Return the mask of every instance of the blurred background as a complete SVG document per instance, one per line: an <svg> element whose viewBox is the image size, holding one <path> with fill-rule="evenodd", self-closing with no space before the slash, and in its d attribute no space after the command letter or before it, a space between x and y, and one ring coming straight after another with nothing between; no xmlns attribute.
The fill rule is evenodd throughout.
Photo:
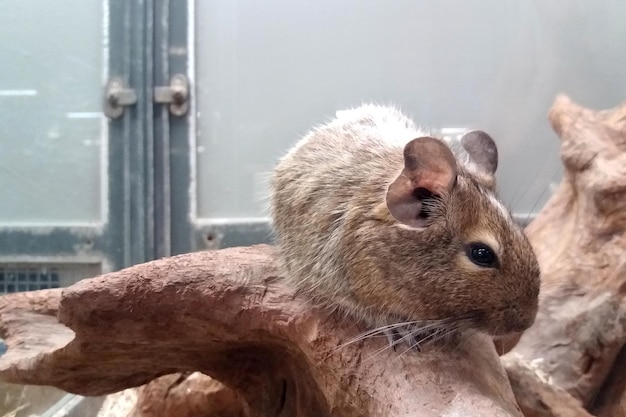
<svg viewBox="0 0 626 417"><path fill-rule="evenodd" d="M172 254L270 241L265 205L266 179L277 159L313 126L329 120L336 112L366 102L397 105L423 127L449 134L479 127L495 137L500 149L499 185L502 198L523 223L541 209L561 175L558 140L547 122L547 112L558 92L565 93L587 108L610 108L626 99L626 2L615 0L474 0L298 0L86 0L4 0L0 12L0 293L68 286L77 280ZM29 415L26 407L16 415Z"/></svg>

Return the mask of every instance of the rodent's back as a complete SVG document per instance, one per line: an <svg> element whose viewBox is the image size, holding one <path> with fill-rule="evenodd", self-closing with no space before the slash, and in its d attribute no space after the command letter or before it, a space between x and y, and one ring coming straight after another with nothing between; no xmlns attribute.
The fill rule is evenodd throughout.
<svg viewBox="0 0 626 417"><path fill-rule="evenodd" d="M275 232L280 243L281 258L288 277L301 290L316 290L312 295L340 292L339 287L346 283L340 279L324 279L344 275L342 269L347 263L344 237L347 214L364 206L374 207L384 200L386 190L393 178L400 173L403 162L403 146L411 139L419 135L419 131L411 121L395 109L370 105L342 112L340 116L331 123L316 129L303 138L276 166L272 179L272 214Z"/></svg>

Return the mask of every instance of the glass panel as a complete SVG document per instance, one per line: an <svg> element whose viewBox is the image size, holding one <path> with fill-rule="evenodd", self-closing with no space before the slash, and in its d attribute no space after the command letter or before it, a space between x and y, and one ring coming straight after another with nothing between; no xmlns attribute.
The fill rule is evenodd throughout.
<svg viewBox="0 0 626 417"><path fill-rule="evenodd" d="M4 3L0 15L0 155L0 188L3 196L0 200L0 218L2 223L34 225L39 224L56 224L100 221L102 216L102 163L106 147L105 120L101 114L102 92L105 66L103 48L103 3L78 0L65 0L61 3L42 0L12 0Z"/></svg>
<svg viewBox="0 0 626 417"><path fill-rule="evenodd" d="M264 216L261 196L266 193L262 179L282 153L313 125L325 121L339 110L366 102L395 103L412 115L420 125L432 128L483 128L499 142L501 161L499 177L502 196L519 214L538 210L549 195L550 185L560 180L561 172L557 139L547 121L547 112L557 93L564 92L586 106L598 108L610 107L624 100L626 57L625 1L603 0L598 2L467 0L428 1L424 0L327 0L291 2L280 0L219 0L196 2L197 100L197 206L198 218L233 218Z"/></svg>

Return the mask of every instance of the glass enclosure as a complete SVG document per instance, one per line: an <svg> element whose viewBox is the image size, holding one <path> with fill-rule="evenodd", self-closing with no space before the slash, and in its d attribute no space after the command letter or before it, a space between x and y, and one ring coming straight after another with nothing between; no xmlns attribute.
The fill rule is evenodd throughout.
<svg viewBox="0 0 626 417"><path fill-rule="evenodd" d="M13 226L52 225L99 223L103 220L103 204L106 199L106 176L107 125L102 110L102 95L101 86L107 75L105 35L107 26L103 25L104 9L101 2L86 2L78 0L66 0L61 8L57 2L35 1L16 1L3 4L0 16L0 49L3 63L0 67L0 176L0 188L6 197L0 200L0 223Z"/></svg>
<svg viewBox="0 0 626 417"><path fill-rule="evenodd" d="M547 122L546 113L559 91L590 107L604 108L613 106L625 97L626 79L620 75L626 65L625 29L626 3L614 1L588 2L503 1L499 0L463 1L363 0L301 2L220 0L197 3L196 24L198 218L209 219L253 218L266 215L262 199L267 193L264 179L278 157L312 126L323 122L340 110L368 102L397 105L411 115L417 123L426 128L479 128L487 131L498 141L501 164L498 172L502 197L519 215L537 212L550 194L550 187L561 179L558 142Z"/></svg>
<svg viewBox="0 0 626 417"><path fill-rule="evenodd" d="M369 102L397 105L425 129L448 132L477 128L488 132L497 140L501 157L498 175L501 196L522 221L539 211L562 176L558 141L547 120L547 112L559 92L590 108L610 108L626 99L626 2L611 0L588 1L492 0L341 0L294 1L272 0L127 0L79 1L11 0L0 4L0 259L0 294L67 287L79 280L172 254L271 241L266 207L268 174L279 157L311 128L330 119L338 111ZM8 408L22 407L16 398L30 398L34 406L21 408L15 415L81 415L79 398L60 391L8 385L0 387ZM188 87L182 111L176 111L171 101L173 80L183 80ZM91 411L98 402L81 403Z"/></svg>

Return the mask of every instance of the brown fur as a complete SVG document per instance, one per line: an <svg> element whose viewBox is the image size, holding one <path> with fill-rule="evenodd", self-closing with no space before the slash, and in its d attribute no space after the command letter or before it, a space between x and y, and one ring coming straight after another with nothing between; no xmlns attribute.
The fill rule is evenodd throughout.
<svg viewBox="0 0 626 417"><path fill-rule="evenodd" d="M456 167L443 169L430 159L417 155L426 170L429 184L440 183L437 200L424 227L400 223L391 213L386 200L391 185L406 172L404 148L414 138L423 136L409 119L395 109L370 105L353 110L308 134L280 162L273 173L271 205L274 228L281 252L281 262L286 274L300 290L326 306L340 309L377 327L403 320L419 321L442 320L462 322L464 326L496 335L525 329L533 323L536 313L539 288L539 268L531 246L522 232L494 196L495 180L485 165L495 170L497 159L477 164L481 159L475 148L473 160L456 151ZM476 240L488 243L497 253L499 264L496 268L479 267L466 256L465 245ZM448 177L451 172L455 175L452 182Z"/></svg>

